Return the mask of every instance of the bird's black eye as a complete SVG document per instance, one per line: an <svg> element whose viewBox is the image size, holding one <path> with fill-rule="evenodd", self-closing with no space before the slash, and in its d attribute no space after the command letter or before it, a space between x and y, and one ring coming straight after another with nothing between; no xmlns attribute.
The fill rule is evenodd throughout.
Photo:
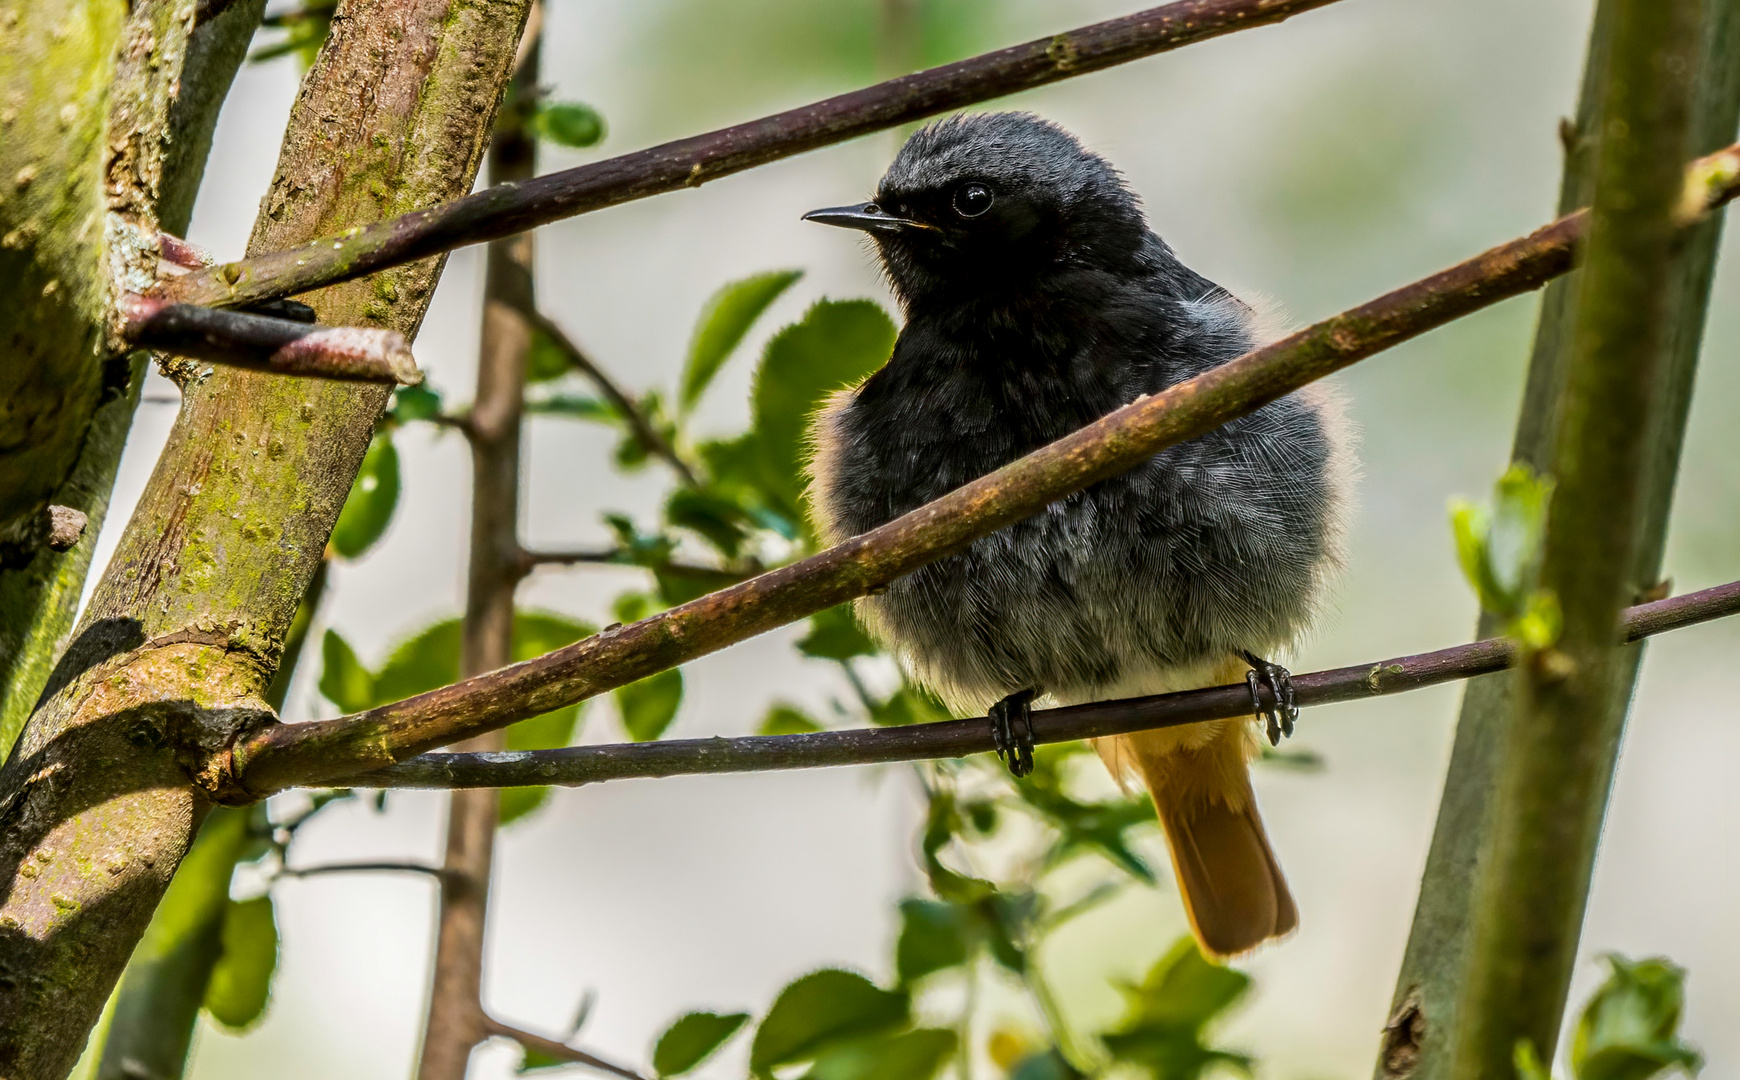
<svg viewBox="0 0 1740 1080"><path fill-rule="evenodd" d="M993 194L985 184L973 182L965 184L957 189L953 197L953 207L962 218L975 218L982 215L989 210L994 200Z"/></svg>

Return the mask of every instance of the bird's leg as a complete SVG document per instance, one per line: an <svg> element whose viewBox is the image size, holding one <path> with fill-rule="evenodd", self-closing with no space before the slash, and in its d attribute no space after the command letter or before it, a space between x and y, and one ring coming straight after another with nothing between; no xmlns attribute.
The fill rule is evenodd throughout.
<svg viewBox="0 0 1740 1080"><path fill-rule="evenodd" d="M991 707L988 714L994 745L999 758L1005 760L1010 773L1018 778L1030 775L1034 766L1034 740L1030 706L1036 692L1032 689L1026 689L1009 695Z"/></svg>
<svg viewBox="0 0 1740 1080"><path fill-rule="evenodd" d="M1241 650L1239 655L1251 665L1252 669L1247 675L1247 683L1257 717L1265 721L1268 737L1272 745L1278 745L1282 737L1292 735L1298 714L1290 673L1283 667L1265 660L1250 652ZM1259 686L1265 686L1270 690L1271 701L1265 704Z"/></svg>

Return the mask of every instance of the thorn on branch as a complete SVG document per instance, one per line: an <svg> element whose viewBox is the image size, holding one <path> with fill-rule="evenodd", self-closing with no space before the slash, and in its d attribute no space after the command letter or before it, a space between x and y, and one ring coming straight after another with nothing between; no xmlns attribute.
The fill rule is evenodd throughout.
<svg viewBox="0 0 1740 1080"><path fill-rule="evenodd" d="M570 1046L565 1043L543 1037L503 1023L486 1014L483 1018L483 1026L487 1035L509 1039L520 1044L525 1050L535 1052L555 1060L581 1065L628 1080L647 1080L642 1075L628 1068L608 1061L590 1053Z"/></svg>
<svg viewBox="0 0 1740 1080"><path fill-rule="evenodd" d="M414 385L423 379L404 336L393 330L355 327L329 327L265 315L172 303L153 297L129 294L119 304L125 320L124 335L135 345L205 361L292 376Z"/></svg>

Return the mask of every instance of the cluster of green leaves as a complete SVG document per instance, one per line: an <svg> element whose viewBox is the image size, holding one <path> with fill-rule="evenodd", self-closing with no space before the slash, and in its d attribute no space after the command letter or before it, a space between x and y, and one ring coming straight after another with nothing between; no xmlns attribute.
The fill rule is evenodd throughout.
<svg viewBox="0 0 1740 1080"><path fill-rule="evenodd" d="M1569 1056L1571 1080L1644 1080L1677 1070L1695 1076L1702 1064L1701 1056L1678 1036L1684 1001L1684 970L1664 959L1654 958L1633 962L1616 955L1607 956L1610 972L1607 981L1594 993L1578 1020ZM1519 1080L1552 1080L1532 1043L1526 1041L1518 1045L1515 1062Z"/></svg>
<svg viewBox="0 0 1740 1080"><path fill-rule="evenodd" d="M1538 586L1552 482L1521 464L1514 464L1496 483L1491 509L1458 499L1452 501L1451 516L1459 561L1483 608L1505 619L1505 632L1530 650L1539 650L1555 643L1560 631L1560 612L1555 595Z"/></svg>
<svg viewBox="0 0 1740 1080"><path fill-rule="evenodd" d="M261 46L250 52L249 59L254 62L264 62L288 55L295 56L304 70L311 66L328 35L339 0L302 0L294 8L266 15L262 21L262 28L283 32L277 40Z"/></svg>
<svg viewBox="0 0 1740 1080"><path fill-rule="evenodd" d="M806 974L781 989L756 1026L748 1048L748 1071L755 1078L795 1075L807 1080L928 1080L972 1053L965 1022L950 1027L926 1021L920 979L966 962L965 952L941 966L913 973L903 970L893 986L882 987L860 973L830 967ZM1149 1076L1161 1080L1194 1080L1219 1065L1250 1074L1250 1058L1205 1045L1205 1032L1250 989L1250 976L1205 961L1189 937L1181 939L1138 982L1122 984L1127 1008L1114 1026L1099 1034L1085 1071L1056 1047L1039 1046L1004 1028L987 1040L987 1057L1011 1080L1072 1080L1101 1075ZM658 1038L651 1054L658 1077L679 1077L708 1061L750 1023L751 1014L696 1011L679 1016ZM939 924L924 901L906 901L897 964L904 966L914 953L910 947L915 937L939 944L953 939L955 927Z"/></svg>

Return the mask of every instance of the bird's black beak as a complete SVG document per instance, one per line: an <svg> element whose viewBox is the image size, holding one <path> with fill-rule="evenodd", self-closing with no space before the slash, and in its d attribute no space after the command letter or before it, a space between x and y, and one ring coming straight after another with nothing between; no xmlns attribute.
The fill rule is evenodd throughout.
<svg viewBox="0 0 1740 1080"><path fill-rule="evenodd" d="M873 201L855 205L814 210L803 215L803 220L841 227L857 229L869 232L894 234L917 229L932 229L933 227L919 222L890 215Z"/></svg>

